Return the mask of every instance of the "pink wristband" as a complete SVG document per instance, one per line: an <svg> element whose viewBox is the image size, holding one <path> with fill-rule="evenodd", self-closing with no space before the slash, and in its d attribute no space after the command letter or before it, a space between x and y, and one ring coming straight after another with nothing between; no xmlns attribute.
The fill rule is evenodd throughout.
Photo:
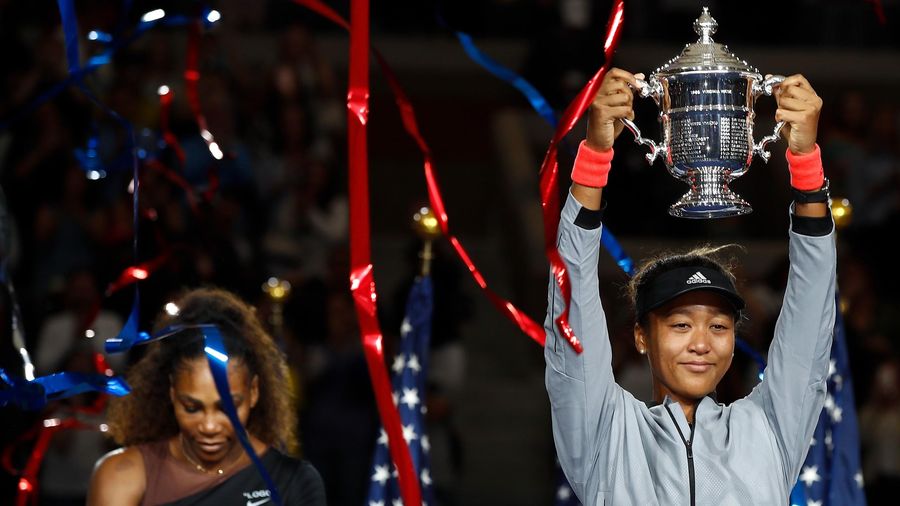
<svg viewBox="0 0 900 506"><path fill-rule="evenodd" d="M817 143L815 149L812 153L797 155L793 154L789 148L786 152L786 158L788 162L791 179L791 186L797 190L804 191L818 190L824 185L824 174L821 156L821 152Z"/></svg>
<svg viewBox="0 0 900 506"><path fill-rule="evenodd" d="M579 146L578 152L576 156L571 176L572 181L581 185L596 188L601 188L606 186L614 152L612 148L605 151L597 151L587 146L586 140L583 140Z"/></svg>

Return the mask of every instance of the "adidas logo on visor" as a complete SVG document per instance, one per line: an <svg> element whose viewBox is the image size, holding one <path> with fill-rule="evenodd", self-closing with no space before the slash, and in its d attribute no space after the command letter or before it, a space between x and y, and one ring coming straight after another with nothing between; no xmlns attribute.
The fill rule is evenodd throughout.
<svg viewBox="0 0 900 506"><path fill-rule="evenodd" d="M686 284L711 284L711 281L707 278L700 272L698 271L686 280Z"/></svg>

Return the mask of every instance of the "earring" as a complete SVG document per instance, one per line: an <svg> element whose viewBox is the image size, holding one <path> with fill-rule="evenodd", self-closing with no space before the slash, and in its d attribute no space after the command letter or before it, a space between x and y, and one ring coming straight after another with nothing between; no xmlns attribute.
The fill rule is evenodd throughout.
<svg viewBox="0 0 900 506"><path fill-rule="evenodd" d="M646 350L642 348L640 350L639 348L639 353L643 355L646 354Z"/></svg>

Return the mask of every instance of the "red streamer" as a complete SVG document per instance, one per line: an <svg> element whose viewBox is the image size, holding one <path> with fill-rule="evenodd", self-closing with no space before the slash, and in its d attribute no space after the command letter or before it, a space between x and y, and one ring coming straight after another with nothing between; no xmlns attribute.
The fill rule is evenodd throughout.
<svg viewBox="0 0 900 506"><path fill-rule="evenodd" d="M622 22L624 18L624 0L616 0L609 18L604 45L605 61L603 65L569 105L562 115L541 167L540 184L545 237L545 252L552 269L553 277L565 300L565 309L555 321L558 328L573 348L579 352L583 350L581 343L568 322L568 318L571 295L568 273L556 247L556 240L560 208L557 178L558 174L558 145L571 130L590 105L610 65L612 57L621 34Z"/></svg>
<svg viewBox="0 0 900 506"><path fill-rule="evenodd" d="M199 50L201 34L202 21L198 19L190 25L186 58L186 65L184 74L185 82L185 90L190 107L199 128L201 136L204 140L210 152L215 159L220 160L225 156L209 129L204 115L203 115L199 96L198 85L200 77L199 66Z"/></svg>
<svg viewBox="0 0 900 506"><path fill-rule="evenodd" d="M170 255L170 251L167 251L151 260L135 266L128 267L122 272L117 280L109 285L105 293L106 297L110 296L123 288L141 280L145 280L151 275L159 269L159 267L169 260Z"/></svg>
<svg viewBox="0 0 900 506"><path fill-rule="evenodd" d="M367 145L367 130L369 90L369 0L352 0L351 7L349 80L347 101L348 115L349 177L351 257L350 282L369 371L381 419L387 434L391 456L398 473L399 488L405 506L422 505L418 479L409 450L403 435L400 417L391 394L391 386L385 363L381 333L376 310L377 293L375 286L371 259Z"/></svg>
<svg viewBox="0 0 900 506"><path fill-rule="evenodd" d="M400 113L405 130L414 141L422 153L424 160L424 171L431 207L439 221L443 234L447 237L460 259L466 266L473 278L487 297L500 312L504 314L527 335L540 345L544 346L545 338L543 327L537 323L509 301L501 297L490 289L486 281L459 240L449 231L449 220L434 170L434 163L431 150L421 134L412 105L390 66L378 50L373 50L375 57L390 86ZM350 31L350 25L337 13L317 0L293 0L298 4L306 7Z"/></svg>
<svg viewBox="0 0 900 506"><path fill-rule="evenodd" d="M392 70L380 54L376 52L376 56L392 90L401 115L404 127L417 144L424 157L424 169L431 207L439 221L442 230L480 288L497 309L511 320L526 334L543 347L545 340L545 334L542 327L509 301L501 297L489 288L484 278L458 239L449 231L449 220L434 171L434 165L432 153L421 134L415 116L415 112Z"/></svg>
<svg viewBox="0 0 900 506"><path fill-rule="evenodd" d="M168 89L160 91L160 125L165 142L173 149L180 163L184 166L186 158L186 156L177 138L171 130L169 126L169 119L171 106L173 99L173 93ZM196 56L193 58L196 60Z"/></svg>
<svg viewBox="0 0 900 506"><path fill-rule="evenodd" d="M159 161L155 159L149 159L144 161L144 166L149 169L159 172L162 176L182 189L185 193L190 207L194 215L199 214L199 197L191 184L182 176L175 171ZM215 188L217 185L217 178L213 178L211 174L210 181L210 188Z"/></svg>
<svg viewBox="0 0 900 506"><path fill-rule="evenodd" d="M867 3L873 4L873 8L875 12L876 16L878 20L881 25L886 25L887 20L883 5L882 0L866 0Z"/></svg>
<svg viewBox="0 0 900 506"><path fill-rule="evenodd" d="M43 420L28 434L33 437L37 436L35 444L25 466L21 472L15 504L17 506L24 506L29 505L36 506L39 494L39 478L40 468L53 437L58 432L69 429L92 430L97 430L97 427L86 424L74 418L60 419L56 425L47 426ZM4 454L4 463L11 470L11 453L15 446L10 446Z"/></svg>
<svg viewBox="0 0 900 506"><path fill-rule="evenodd" d="M350 84L348 92L348 133L350 150L351 286L359 320L364 347L383 425L388 435L392 458L398 470L405 505L421 504L417 478L414 473L396 409L390 396L389 380L384 363L382 339L376 314L377 293L375 288L371 264L368 191L368 171L366 153L366 127L368 112L368 0L354 0L350 24L329 7L316 0L293 0L296 4L307 7L351 32ZM604 44L606 62L567 109L549 148L541 170L541 190L547 255L553 268L554 278L564 294L567 308L556 321L570 345L579 353L584 349L567 322L570 291L566 269L555 247L556 228L558 224L559 203L556 191L558 165L556 156L558 145L588 107L608 67L620 35L624 12L624 0L618 0L613 8ZM423 153L425 174L431 205L445 234L475 280L492 302L534 340L542 345L546 342L543 329L511 303L501 298L488 288L486 281L457 238L450 233L448 217L434 172L431 151L420 133L413 108L392 71L380 53L374 51L377 60L387 78L400 111L404 127Z"/></svg>
<svg viewBox="0 0 900 506"><path fill-rule="evenodd" d="M203 115L199 99L198 84L200 76L198 68L198 60L200 36L200 22L192 25L186 59L185 81L186 93L190 106L203 138L214 157L218 154L218 158L224 156L214 138L207 128L205 116ZM164 140L174 151L183 169L186 161L186 156L177 138L169 127L169 118L173 95L172 91L168 89L160 93L160 124ZM198 215L198 196L193 187L180 175L157 160L148 160L145 165L162 173L165 177L185 190L193 213ZM208 179L209 183L207 189L203 194L204 199L210 200L217 190L219 185L219 179L214 165L208 170Z"/></svg>

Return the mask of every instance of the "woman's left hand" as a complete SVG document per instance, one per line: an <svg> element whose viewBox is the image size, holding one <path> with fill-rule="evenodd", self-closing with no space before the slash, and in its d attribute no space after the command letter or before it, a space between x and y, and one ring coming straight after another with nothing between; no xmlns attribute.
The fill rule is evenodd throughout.
<svg viewBox="0 0 900 506"><path fill-rule="evenodd" d="M798 73L787 78L776 88L774 93L778 106L775 117L776 121L786 121L785 125L781 132L788 142L790 151L795 154L806 154L815 151L818 121L823 102L809 83L806 78Z"/></svg>

